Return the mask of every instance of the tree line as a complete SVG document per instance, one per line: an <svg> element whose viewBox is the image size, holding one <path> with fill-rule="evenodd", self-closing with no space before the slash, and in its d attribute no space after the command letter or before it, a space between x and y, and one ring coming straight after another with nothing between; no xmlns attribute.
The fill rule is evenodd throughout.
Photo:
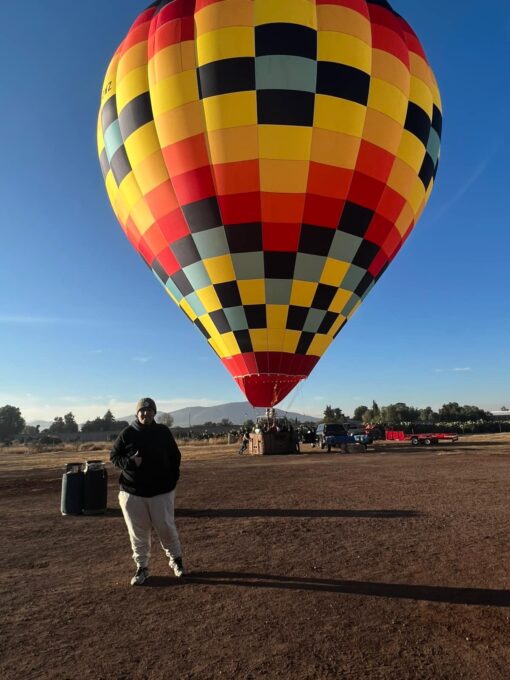
<svg viewBox="0 0 510 680"><path fill-rule="evenodd" d="M507 407L502 406L501 410L509 413L508 419L499 420L490 412L473 405L461 405L455 401L444 404L438 411L434 411L430 406L419 408L400 402L380 407L374 400L371 406L361 405L354 409L353 420L369 425L380 425L390 429L397 429L414 428L418 432L420 427L437 428L444 424L465 432L477 432L503 430L510 431L510 412ZM328 423L344 423L350 420L349 416L344 415L341 409L329 405L325 407L323 422Z"/></svg>
<svg viewBox="0 0 510 680"><path fill-rule="evenodd" d="M0 441L18 436L37 438L42 435L78 434L80 432L119 432L130 424L126 421L116 419L109 409L102 417L86 421L80 428L73 413L70 412L62 416L56 416L49 427L41 431L39 425L35 426L27 425L18 407L6 405L0 408ZM218 422L207 421L202 427L222 427L230 428L235 426L227 417ZM173 416L168 413L160 413L157 418L158 422L164 424L168 427L173 427Z"/></svg>
<svg viewBox="0 0 510 680"><path fill-rule="evenodd" d="M56 416L49 427L41 431L39 426L28 426L18 407L6 405L0 408L0 440L20 436L37 438L41 435L51 435L70 434L82 432L110 432L119 431L128 426L128 421L116 420L111 411L107 410L104 416L86 421L80 428L73 413L69 412L63 416ZM171 414L163 414L160 421L170 427L173 422Z"/></svg>
<svg viewBox="0 0 510 680"><path fill-rule="evenodd" d="M419 408L399 402L381 407L373 400L371 406L361 405L355 408L352 419L366 424L383 425L395 427L414 425L432 425L447 424L465 426L470 423L476 423L490 425L495 423L495 418L491 413L473 405L460 405L456 402L448 402L435 412L430 406ZM27 425L19 408L11 405L0 406L0 440L18 436L37 437L42 434L57 435L64 433L79 433L80 428L72 412L56 417L47 429L40 431L40 427ZM106 432L119 431L128 425L127 421L117 421L108 409L103 417L86 421L81 427L81 432ZM327 423L342 423L351 420L340 408L327 405L324 411L323 421ZM161 414L157 420L170 427L174 424L171 414ZM232 427L233 423L226 418L217 423L209 422L203 426L215 426ZM241 426L249 431L254 424L252 420L247 420ZM509 413L509 419L504 421L510 425L510 410L502 405L501 410ZM484 427L479 426L478 431L483 431Z"/></svg>
<svg viewBox="0 0 510 680"><path fill-rule="evenodd" d="M423 408L418 408L399 402L380 407L374 400L371 407L360 405L354 411L353 419L368 423L372 422L377 424L387 422L393 423L414 422L419 422L431 424L441 422L464 422L480 420L491 421L495 418L491 413L473 405L460 405L456 402L450 402L442 405L438 411L434 411L430 406Z"/></svg>

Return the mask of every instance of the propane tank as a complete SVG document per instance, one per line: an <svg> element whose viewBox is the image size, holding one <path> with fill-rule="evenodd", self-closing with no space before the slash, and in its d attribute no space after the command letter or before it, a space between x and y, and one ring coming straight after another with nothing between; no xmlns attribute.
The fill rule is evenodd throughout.
<svg viewBox="0 0 510 680"><path fill-rule="evenodd" d="M84 487L84 474L81 463L68 463L62 479L61 506L61 511L62 515L77 515L82 514L83 507Z"/></svg>
<svg viewBox="0 0 510 680"><path fill-rule="evenodd" d="M104 462L99 460L90 460L85 463L83 490L83 514L87 515L104 514L107 509L107 473Z"/></svg>

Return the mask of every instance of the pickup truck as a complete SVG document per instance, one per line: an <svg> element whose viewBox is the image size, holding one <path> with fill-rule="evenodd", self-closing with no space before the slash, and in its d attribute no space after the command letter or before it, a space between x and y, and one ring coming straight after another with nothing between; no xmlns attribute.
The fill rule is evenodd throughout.
<svg viewBox="0 0 510 680"><path fill-rule="evenodd" d="M367 445L372 441L369 436L362 434L349 434L342 424L321 424L317 427L316 436L316 443L322 449L326 448L329 453L332 448L341 447L350 444L359 444L366 450Z"/></svg>

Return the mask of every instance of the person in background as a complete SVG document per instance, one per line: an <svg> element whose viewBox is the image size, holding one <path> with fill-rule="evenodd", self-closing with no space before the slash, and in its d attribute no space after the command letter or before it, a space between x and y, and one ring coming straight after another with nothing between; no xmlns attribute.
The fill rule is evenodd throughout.
<svg viewBox="0 0 510 680"><path fill-rule="evenodd" d="M242 455L249 445L250 439L248 431L245 431L242 437L240 449L239 449L238 453Z"/></svg>
<svg viewBox="0 0 510 680"><path fill-rule="evenodd" d="M156 404L152 398L148 397L139 400L136 406L136 420L119 434L110 453L110 461L121 470L119 501L128 530L134 559L137 568L130 585L142 585L149 577L149 563L151 552L151 528L155 529L175 576L179 578L184 575L181 546L174 518L174 506L176 487L180 474L181 453L169 428L155 422Z"/></svg>

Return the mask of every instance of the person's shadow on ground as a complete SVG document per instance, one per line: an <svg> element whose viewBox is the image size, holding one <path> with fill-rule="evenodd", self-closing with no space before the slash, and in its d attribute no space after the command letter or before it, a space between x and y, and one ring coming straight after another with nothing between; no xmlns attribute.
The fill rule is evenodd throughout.
<svg viewBox="0 0 510 680"><path fill-rule="evenodd" d="M419 600L452 604L510 607L510 591L499 589L469 588L386 583L273 575L257 573L196 571L187 573L185 577L178 580L169 576L154 576L147 581L146 586L153 587L164 587L197 584L213 586L227 586L253 588L265 588L350 594L380 597Z"/></svg>
<svg viewBox="0 0 510 680"><path fill-rule="evenodd" d="M414 510L392 509L331 509L323 508L319 509L297 508L222 508L198 509L180 508L175 511L175 517L209 518L278 517L319 518L337 517L342 518L378 518L383 519L419 517L423 514Z"/></svg>

